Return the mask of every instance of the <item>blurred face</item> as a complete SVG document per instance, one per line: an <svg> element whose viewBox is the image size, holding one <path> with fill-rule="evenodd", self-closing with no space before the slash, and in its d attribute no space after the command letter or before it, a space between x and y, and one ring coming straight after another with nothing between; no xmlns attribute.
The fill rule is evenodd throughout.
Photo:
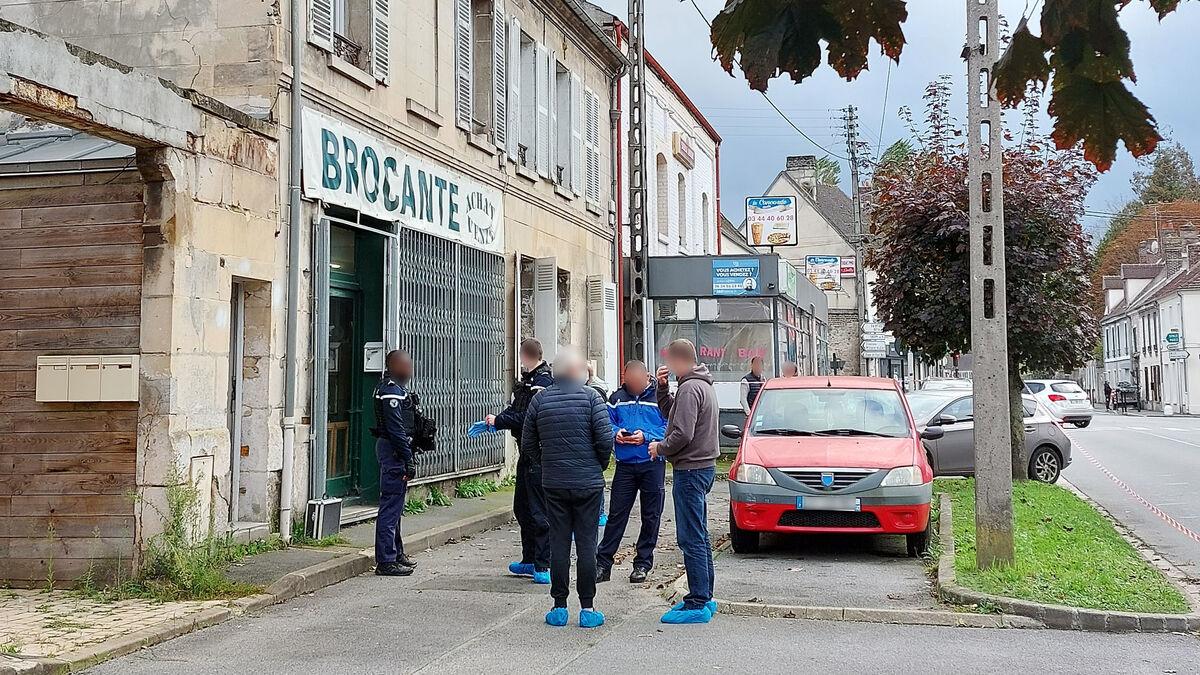
<svg viewBox="0 0 1200 675"><path fill-rule="evenodd" d="M761 376L763 371L763 359L756 357L751 361L751 372L757 376Z"/></svg>
<svg viewBox="0 0 1200 675"><path fill-rule="evenodd" d="M405 384L412 379L414 372L414 365L412 360L407 354L395 354L388 360L387 367L388 372L396 378L401 384Z"/></svg>
<svg viewBox="0 0 1200 675"><path fill-rule="evenodd" d="M649 384L649 374L645 366L638 364L629 364L625 369L623 375L623 384L628 392L634 396L638 396L646 390Z"/></svg>
<svg viewBox="0 0 1200 675"><path fill-rule="evenodd" d="M795 364L791 363L786 363L783 367L783 375L786 377L793 377L797 376L797 368Z"/></svg>
<svg viewBox="0 0 1200 675"><path fill-rule="evenodd" d="M521 353L520 358L521 367L523 371L528 372L536 368L541 362L541 360Z"/></svg>
<svg viewBox="0 0 1200 675"><path fill-rule="evenodd" d="M677 379L681 378L691 372L696 365L686 358L675 357L668 354L666 364L671 372Z"/></svg>

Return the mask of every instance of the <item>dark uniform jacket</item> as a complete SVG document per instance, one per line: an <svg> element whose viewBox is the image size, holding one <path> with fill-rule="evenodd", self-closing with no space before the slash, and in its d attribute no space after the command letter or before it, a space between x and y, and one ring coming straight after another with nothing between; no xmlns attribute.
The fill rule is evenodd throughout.
<svg viewBox="0 0 1200 675"><path fill-rule="evenodd" d="M414 477L415 471L409 431L415 409L415 401L394 378L385 373L374 392L376 427L371 430L373 436L387 441L391 446L395 462L403 469L406 476Z"/></svg>
<svg viewBox="0 0 1200 675"><path fill-rule="evenodd" d="M543 361L530 371L522 373L521 377L514 386L511 403L503 411L496 416L494 426L499 430L509 430L519 443L522 438L522 429L528 407L535 395L553 384L550 366Z"/></svg>
<svg viewBox="0 0 1200 675"><path fill-rule="evenodd" d="M613 430L605 401L592 387L572 382L560 381L533 397L526 415L521 444L522 452L541 467L542 483L544 488L567 489L605 488L603 472L608 467L613 449Z"/></svg>

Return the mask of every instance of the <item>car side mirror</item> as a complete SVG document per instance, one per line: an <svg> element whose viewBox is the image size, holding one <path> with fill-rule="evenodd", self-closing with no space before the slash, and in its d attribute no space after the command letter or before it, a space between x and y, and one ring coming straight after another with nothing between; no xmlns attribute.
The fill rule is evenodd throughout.
<svg viewBox="0 0 1200 675"><path fill-rule="evenodd" d="M945 434L945 430L940 426L931 426L926 428L921 432L920 436L922 440L937 440L943 438Z"/></svg>
<svg viewBox="0 0 1200 675"><path fill-rule="evenodd" d="M938 417L937 422L937 426L944 426L956 424L959 420L953 415L943 414Z"/></svg>
<svg viewBox="0 0 1200 675"><path fill-rule="evenodd" d="M726 424L721 429L721 434L727 438L734 439L738 439L742 437L743 433L741 429L737 425L731 424Z"/></svg>

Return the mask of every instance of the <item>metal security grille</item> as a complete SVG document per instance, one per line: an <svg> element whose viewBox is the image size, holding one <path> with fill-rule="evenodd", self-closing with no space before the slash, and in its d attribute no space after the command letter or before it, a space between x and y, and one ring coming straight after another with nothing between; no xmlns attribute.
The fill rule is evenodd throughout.
<svg viewBox="0 0 1200 675"><path fill-rule="evenodd" d="M427 414L438 422L438 451L419 456L418 483L497 468L504 464L504 436L489 433L473 439L465 435L468 425L503 407L504 399L501 365L504 347L504 263L501 257L414 230L402 229L399 235L399 344L411 353L417 366L414 387Z"/></svg>

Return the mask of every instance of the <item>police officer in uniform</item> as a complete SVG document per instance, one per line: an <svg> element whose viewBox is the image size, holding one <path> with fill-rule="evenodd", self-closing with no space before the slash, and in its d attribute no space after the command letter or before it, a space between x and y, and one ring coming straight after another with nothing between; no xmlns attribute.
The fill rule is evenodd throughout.
<svg viewBox="0 0 1200 675"><path fill-rule="evenodd" d="M374 392L376 427L370 431L377 439L376 454L380 470L380 504L376 524L375 556L376 560L376 576L406 576L412 574L416 563L404 553L400 530L400 522L405 505L407 481L415 475L415 463L412 450L411 431L416 409L415 400L405 389L412 376L413 366L411 358L403 351L392 351L387 354L385 371Z"/></svg>

